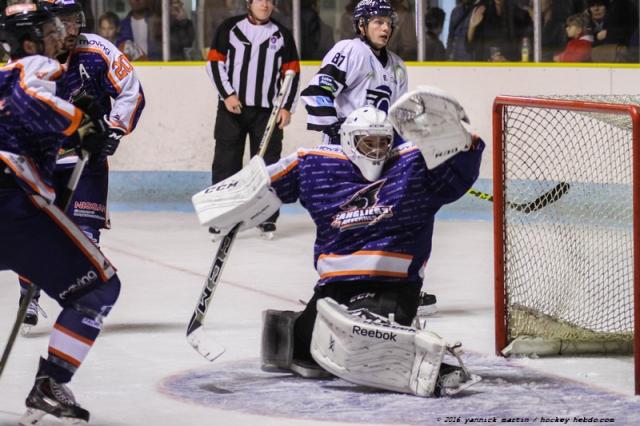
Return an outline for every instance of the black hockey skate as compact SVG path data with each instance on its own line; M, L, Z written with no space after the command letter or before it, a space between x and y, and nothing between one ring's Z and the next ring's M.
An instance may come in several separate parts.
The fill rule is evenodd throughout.
M26 400L26 411L19 421L19 426L29 426L38 425L43 417L48 414L60 418L65 425L87 425L90 417L89 412L78 405L70 389L65 385L56 381L42 372L42 368L45 361L41 357L40 366L36 378L35 383Z
M261 237L266 240L273 240L276 229L276 224L272 222L264 222L257 226L261 233Z
M425 292L420 292L419 300L419 304L417 312L417 316L422 317L431 315L436 314L438 310L436 305L437 301L436 296L432 294L429 294Z

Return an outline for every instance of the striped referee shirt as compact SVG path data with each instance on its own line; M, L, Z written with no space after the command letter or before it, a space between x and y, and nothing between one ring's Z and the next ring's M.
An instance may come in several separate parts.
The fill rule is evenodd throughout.
M235 93L243 105L268 108L272 108L284 74L288 70L294 70L296 74L284 105L285 109L293 112L296 102L300 73L300 64L293 36L287 28L273 20L261 25L252 24L245 14L227 19L221 24L216 33L208 57L207 72L218 90L220 98L224 100Z

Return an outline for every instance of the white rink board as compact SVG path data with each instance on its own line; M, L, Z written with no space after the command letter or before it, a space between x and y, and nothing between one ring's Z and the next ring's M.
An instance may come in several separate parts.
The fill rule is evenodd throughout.
M207 76L203 65L137 65L137 71L142 82L147 101L138 129L122 143L119 152L111 161L111 170L160 170L209 171L213 153L213 129L217 103L217 93ZM503 66L436 66L416 65L409 67L409 89L424 84L438 86L454 95L464 106L477 133L490 145L491 133L491 112L493 100L498 95L638 94L640 83L640 73L637 68L571 67ZM299 102L291 125L286 129L283 154L292 153L298 146L314 146L320 142L320 134L306 131L306 112ZM301 87L305 86L318 69L319 65L304 65L302 69ZM487 147L481 171L481 177L491 177L491 148Z

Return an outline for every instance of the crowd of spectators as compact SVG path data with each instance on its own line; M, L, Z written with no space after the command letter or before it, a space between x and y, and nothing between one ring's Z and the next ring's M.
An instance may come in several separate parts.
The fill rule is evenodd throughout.
M425 15L425 61L533 61L533 0L459 0L448 16L444 10L436 6L427 7ZM541 0L540 33L542 62L640 62L638 24L638 0ZM81 0L84 6L88 31L98 33L115 44L132 60L162 60L162 33L161 0L128 0L129 12L125 15L107 11L96 19L93 13L91 0ZM196 46L195 11L190 18L183 0L170 0L170 60L198 60L206 57L206 52L196 47L207 48L221 22L229 17L246 13L246 0L203 0L203 46ZM328 11L321 11L317 0L300 0L300 50L302 60L319 60L339 40L355 37L351 15L358 0L348 0L341 14L332 18ZM412 0L390 0L397 15L394 33L387 47L405 60L417 60L416 18ZM293 29L292 0L277 0L273 18L288 28ZM0 0L0 5L13 3L22 0ZM584 27L576 34L577 24L584 22ZM447 35L446 40L441 37L444 31ZM427 4L439 4L429 0Z

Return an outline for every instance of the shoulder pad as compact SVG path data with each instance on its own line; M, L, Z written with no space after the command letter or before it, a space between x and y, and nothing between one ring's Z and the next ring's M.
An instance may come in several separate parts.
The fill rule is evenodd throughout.
M15 62L16 66L22 67L24 75L24 80L27 85L30 81L39 80L51 81L56 79L63 73L63 67L58 61L44 56L36 55L32 55L20 59Z

